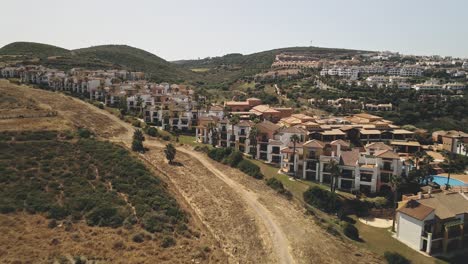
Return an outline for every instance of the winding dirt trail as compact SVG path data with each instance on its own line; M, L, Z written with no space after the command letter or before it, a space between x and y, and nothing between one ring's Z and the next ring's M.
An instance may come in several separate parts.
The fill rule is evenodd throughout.
M276 222L275 218L268 209L259 202L259 197L253 192L248 190L242 185L236 182L215 167L212 163L208 161L206 157L202 154L180 147L176 149L190 155L195 158L216 175L220 179L222 180L236 191L255 212L257 216L263 223L271 236L275 253L280 263L291 264L295 262L289 250L289 243L283 231Z

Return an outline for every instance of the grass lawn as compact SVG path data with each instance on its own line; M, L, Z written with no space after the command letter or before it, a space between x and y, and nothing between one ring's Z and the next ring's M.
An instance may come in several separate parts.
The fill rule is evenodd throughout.
M364 243L359 243L359 244L380 255L383 255L385 251L397 252L402 255L411 260L413 264L434 263L446 263L446 262L433 258L427 257L419 253L400 242L391 236L391 232L388 229L372 227L362 223L355 217L356 222L355 226L359 229L360 236L364 241Z
M272 177L276 178L282 182L283 184L293 195L295 197L302 201L303 201L303 193L310 187L316 186L320 188L329 190L329 186L310 181L300 179L292 180L286 175L278 172L279 168L270 165L263 162L259 160L254 160L252 159L250 160L260 167L262 172L267 179ZM354 198L354 195L344 192L337 191L337 195L338 194L345 199L350 199Z
M210 70L210 68L191 68L193 69L189 69L193 72L198 72L198 73L202 72L206 72Z
M184 135L180 135L179 138L179 143L186 145L193 146L191 147L200 146L205 146L211 149L212 147L212 146L208 144L204 144L196 142L195 141L195 136Z

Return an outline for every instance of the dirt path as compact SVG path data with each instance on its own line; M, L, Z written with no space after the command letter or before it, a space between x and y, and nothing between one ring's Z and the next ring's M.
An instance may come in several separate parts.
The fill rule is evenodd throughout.
M242 185L234 181L214 166L211 162L207 161L205 155L180 147L176 149L190 155L195 158L200 162L220 179L227 184L234 190L241 195L241 196L245 201L255 212L258 218L266 227L272 239L274 251L277 256L280 263L295 263L292 256L289 251L289 243L282 229L277 225L275 217L258 201L259 198L257 194L247 189Z

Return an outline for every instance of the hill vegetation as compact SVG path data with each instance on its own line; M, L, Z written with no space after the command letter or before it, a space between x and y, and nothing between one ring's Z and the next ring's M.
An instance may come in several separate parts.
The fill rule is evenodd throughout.
M210 57L198 60L186 60L174 61L174 63L183 67L197 72L203 76L203 80L202 85L209 86L206 88L211 88L214 84L221 85L228 83L230 84L241 78L254 75L261 72L269 69L274 61L276 56L281 53L290 54L303 55L311 57L324 58L334 57L345 58L366 51L315 47L291 47L265 51L244 55L237 53L233 53L218 57ZM198 70L203 68L203 71Z
M68 70L75 67L81 67L89 69L125 69L135 71L143 71L148 75L149 79L160 82L164 81L171 82L182 82L186 80L192 80L197 78L196 74L188 70L171 63L153 54L146 51L125 45L109 45L97 46L75 50L68 50L55 46L30 42L16 42L6 45L0 49L0 55L21 55L26 56L28 64L38 64L53 68L64 70Z
M176 202L168 193L164 183L152 175L149 170L126 150L110 143L87 139L72 141L57 140L57 136L50 132L21 133L20 137L15 134L3 132L0 141L0 213L24 212L41 214L53 220L83 220L90 226L105 226L114 227L139 225L151 233L160 233L171 234L177 230L186 230L186 215L181 211ZM9 141L16 136L21 140Z
M51 45L38 43L28 42L15 42L9 44L5 46L0 49L0 55L24 55L41 58L52 56L56 56L67 55L70 51L66 49L59 47Z
M74 50L69 50L51 45L29 42L15 42L0 48L0 55L23 55L29 64L39 64L63 70L68 70L75 67L81 67L91 69L124 69L146 72L149 79L159 82L187 82L208 88L217 88L224 85L229 85L239 79L255 75L270 68L277 54L282 53L291 53L322 57L339 56L346 57L361 52L352 50L310 47L298 47L277 49L245 55L237 53L229 54L219 57L212 57L199 60L182 60L171 63L149 52L126 45L106 45L96 46Z

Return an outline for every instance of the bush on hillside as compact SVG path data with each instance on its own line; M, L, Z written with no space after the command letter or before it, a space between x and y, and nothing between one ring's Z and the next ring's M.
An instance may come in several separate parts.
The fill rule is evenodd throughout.
M78 136L81 138L89 138L94 134L91 131L85 128L79 128L77 131Z
M292 196L291 192L284 188L284 187L283 183L279 180L275 178L269 178L266 182L266 184L279 193L286 196L288 198L292 198Z
M231 154L224 159L223 158L223 163L228 165L232 167L237 167L239 163L243 160L243 156L241 152L237 151L233 151Z
M336 194L329 191L316 186L311 187L306 191L303 194L304 201L308 204L318 208L326 212L331 213L335 213L340 208L341 204Z
M150 127L146 129L146 133L150 136L155 137L159 136L159 134L158 130L154 127Z
M263 178L263 174L261 172L260 168L249 160L242 160L238 165L238 167L237 168L243 172L257 179L261 179Z
M231 154L232 150L231 148L213 148L215 149L211 149L208 153L208 156L212 159L217 161L220 162L226 157Z
M343 227L343 231L346 236L351 239L355 240L359 240L359 232L357 228L353 225L349 223L345 222L344 226Z

